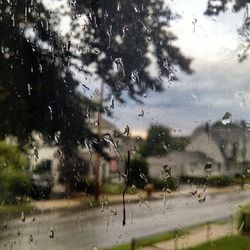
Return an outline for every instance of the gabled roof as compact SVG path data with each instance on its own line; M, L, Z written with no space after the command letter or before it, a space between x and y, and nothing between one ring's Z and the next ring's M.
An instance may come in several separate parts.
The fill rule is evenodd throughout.
M202 133L203 133L207 134L208 138L208 139L212 139L217 145L221 152L225 160L229 160L233 157L228 157L225 151L228 145L232 146L233 150L235 150L236 155L240 153L239 151L242 151L242 148L247 141L250 141L250 133L246 126L243 125L243 126L231 123L224 125L220 122L215 122L211 127L207 124L201 126L197 128L196 128L191 137L191 142L197 138ZM240 143L241 145L241 150L239 147Z

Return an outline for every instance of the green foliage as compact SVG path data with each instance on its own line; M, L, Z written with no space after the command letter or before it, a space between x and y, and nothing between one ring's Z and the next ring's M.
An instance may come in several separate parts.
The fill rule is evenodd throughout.
M164 155L170 152L175 150L178 151L183 151L188 143L188 139L184 137L175 137L171 136L169 128L159 125L151 125L151 126L148 131L146 140L143 142L140 148L139 152L145 157L153 155L160 155L158 156Z
M1 88L0 109L0 114L5 118L1 124L1 136L8 134L16 135L22 142L28 138L33 130L40 132L52 141L57 130L61 132L61 138L59 143L64 149L65 153L69 152L85 139L95 139L94 135L87 128L85 121L89 109L96 110L97 108L92 102L80 96L78 91L79 83L74 79L70 66L77 72L83 73L91 77L94 73L101 80L110 86L111 92L117 99L122 100L121 94L125 89L131 97L135 99L143 94L147 89L162 90L162 81L148 74L147 68L152 62L147 56L148 48L153 45L157 48L151 53L155 58L162 75L171 79L176 79L172 66L177 66L187 73L192 73L189 67L191 60L182 55L181 51L171 43L177 39L171 32L169 28L169 20L174 17L170 10L164 6L164 1L153 2L148 0L142 1L122 1L120 10L117 12L117 1L110 0L106 1L76 1L77 9L72 6L71 33L68 37L62 37L55 30L60 21L60 17L50 11L40 1L25 1L3 0L1 6L2 17L0 21L0 29L2 33L0 40L3 53L0 53L0 67L1 71L0 84ZM87 19L83 34L79 32L78 16L83 14ZM80 59L82 66L77 63L72 59ZM114 72L114 63L116 63L118 70ZM33 33L29 36L28 30L32 29ZM123 42L118 41L117 37L121 38ZM84 85L85 91L88 87ZM97 144L92 145L98 148Z
M176 231L166 232L165 232L153 235L146 237L141 238L136 241L135 247L138 248L147 246L151 246L156 243L166 241L168 241L175 238L176 237L180 237L188 233L188 231L184 230L174 230Z
M212 176L208 178L208 185L216 187L223 187L230 186L236 184L236 179L235 181L234 177L228 176Z
M89 169L89 162L88 162L83 158L76 153L71 156L72 157L68 157L59 165L60 173L60 182L66 184L69 191L84 191L89 189L90 188L92 191L92 187L89 187L88 186L88 181L90 185L91 186L92 180L86 179L85 180L85 176L87 176Z
M131 159L130 164L130 171L131 169L130 176L129 185L134 185L138 188L144 188L144 187L148 180L148 170L149 166L147 162L143 157L139 155L136 155Z
M250 234L250 203L247 204L241 207L240 208L237 213L237 225L240 232L244 234Z
M49 160L46 160L42 161L36 165L35 170L34 168L33 173L38 174L42 174L46 172L51 172L51 161Z
M26 214L28 214L35 208L32 205L24 202L20 204L15 204L1 205L0 208L0 220L2 221L7 219L5 218L11 218L20 217L22 211L23 212Z
M213 4L213 0L208 0L207 8L205 12L205 14L211 16L218 15L222 12L224 12L232 8L233 7L233 9L234 12L237 12L246 7L248 2L250 2L247 0L237 0L233 2L233 5L234 6L231 6L230 5L232 2L229 0L218 0L218 2L215 6L215 4Z
M177 187L177 180L175 178L171 177L167 178L166 180L158 178L152 177L151 176L150 181L154 186L154 189L157 190L164 190L162 189L167 188L171 190L175 190Z
M166 77L172 80L176 79L175 73L172 67L177 66L187 73L192 73L189 67L191 60L183 56L179 49L173 45L172 41L176 39L169 28L170 20L176 17L168 7L164 6L164 0L153 1L149 0L124 0L119 2L112 0L99 1L91 0L83 1L77 0L75 10L77 14L87 13L91 12L91 16L88 21L90 23L86 27L86 35L81 40L80 44L90 48L82 51L81 56L84 65L88 65L96 61L96 73L104 82L108 84L116 98L123 101L121 94L123 90L128 90L128 94L133 98L136 99L148 89L162 90L162 81L159 79L148 74L147 67L151 64L151 60L146 56L150 46L154 46L155 50L150 52L153 57L161 73L162 77ZM79 24L76 19L72 24L72 29L78 28ZM75 36L78 40L80 35L76 32ZM117 67L117 71L114 71L114 61ZM117 9L120 3L120 10ZM102 53L102 57L98 56ZM114 38L119 37L119 39Z
M248 250L250 245L250 238L236 235L231 235L233 236L228 236L214 241L205 243L198 246L197 247L187 248L187 250Z
M174 230L176 231L164 232L152 235L145 237L140 238L135 240L135 249L139 249L143 247L150 246L151 246L156 243L166 241L173 239L177 236L178 237L180 237L188 233L188 231L184 230ZM131 243L126 243L120 245L108 248L103 249L105 250L130 250L131 248Z
M122 94L125 90L131 98L137 99L149 89L162 90L162 80L147 73L147 69L151 62L148 56L149 48L154 46L155 50L150 53L154 57L162 77L166 77L173 81L177 78L173 66L177 66L186 73L191 73L190 66L191 60L182 55L181 51L173 45L173 41L177 39L169 28L170 20L175 17L165 5L163 0L155 1L120 1L121 7L119 11L117 10L118 2L113 0L102 1L88 0L84 1L76 0L70 7L71 26L70 33L63 37L56 31L60 21L60 13L65 5L61 5L56 11L52 11L40 1L2 0L0 8L1 15L0 24L1 35L0 40L1 47L0 60L0 114L2 118L0 125L0 138L4 138L9 135L13 135L17 137L22 146L28 143L32 132L36 131L42 134L47 142L54 142L55 133L60 132L60 137L57 143L61 148L66 157L71 157L76 148L88 141L93 148L104 155L98 136L86 125L86 118L93 112L107 110L79 94L79 82L74 78L75 74L82 73L89 77L96 77L109 86L110 92L116 99L123 101ZM78 17L84 15L86 20L83 30ZM90 88L83 84L84 91ZM67 181L67 176L63 175L64 180ZM117 70L113 70L116 63Z
M28 161L26 157L21 153L19 148L15 145L11 144L8 144L2 141L0 141L0 172L1 172L7 169L14 169L12 170L22 169L24 170L28 168Z
M95 192L96 185L95 180L87 177L83 177L82 180L83 180L79 186L79 190L80 190L87 194L94 194Z
M186 184L189 183L197 185L203 185L205 184L212 187L224 187L236 184L238 184L238 182L236 178L229 176L210 176L207 180L206 177L200 176L182 176L180 181Z
M31 186L31 180L27 175L26 171L28 167L28 161L25 157L20 151L17 146L3 142L0 142L0 201L4 201L6 203L14 203L18 201L21 197L30 194Z
M109 183L101 185L101 193L114 195L118 195L123 193L124 188L124 184L112 183Z

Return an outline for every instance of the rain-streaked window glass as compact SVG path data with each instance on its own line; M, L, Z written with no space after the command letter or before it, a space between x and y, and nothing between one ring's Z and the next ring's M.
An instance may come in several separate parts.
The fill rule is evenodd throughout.
M250 37L250 1L245 0L14 0L0 0L0 249L111 250L158 249L221 249L250 249L250 88L249 59Z

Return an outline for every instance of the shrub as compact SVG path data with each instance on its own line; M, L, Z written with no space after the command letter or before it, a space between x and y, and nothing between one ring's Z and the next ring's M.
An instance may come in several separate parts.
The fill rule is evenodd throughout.
M17 170L13 171L8 171L8 173L1 173L0 176L0 200L3 201L8 204L17 202L24 196L30 195L31 187L31 180L23 171Z
M35 169L33 170L32 181L32 189L31 194L32 198L37 199L45 199L49 198L50 195L52 190L53 184L53 176L51 170L51 164L52 164L51 160L43 160L35 166Z
M134 185L139 188L144 188L145 184L147 183L148 177L148 164L146 160L141 156L139 155L137 155L133 157L130 162L130 166L131 172L129 184L132 185L130 186Z
M31 181L27 174L28 162L27 158L23 155L16 145L8 144L4 142L0 142L0 201L7 203L14 203L19 201L22 197L30 194L31 186Z
M187 176L182 176L181 178L181 182L186 183L184 184L188 183L196 185L202 185L207 184L208 186L215 187L224 187L229 186L235 184L237 184L237 182L235 178L230 176L209 176L207 180L205 176L191 176L193 177Z
M83 181L81 182L81 186L79 186L79 189L85 193L89 194L93 194L95 193L96 185L95 180L87 177L88 178L83 178Z
M235 184L235 181L233 177L227 176L221 176L215 177L213 176L208 178L208 183L210 186L221 187L229 186Z
M150 181L154 186L154 189L157 190L164 190L162 189L167 188L171 190L175 190L177 187L177 180L175 178L171 177L167 178L166 180L158 178L152 177L151 176Z
M238 211L237 216L237 220L238 230L244 234L248 233L249 235L250 231L250 203L247 204L241 207Z
M101 192L105 194L110 194L115 195L122 194L124 189L124 184L112 183L113 184L109 183L111 184L103 184L101 187Z
M84 176L86 176L88 172L90 165L89 167L89 162L87 161L76 153L74 153L71 157L67 157L59 166L60 172L59 182L66 185L69 192L74 191L82 191L86 188L86 184L84 181Z
M36 165L34 170L33 171L34 174L43 174L49 172L51 172L51 167L52 163L51 160L44 160L42 161Z

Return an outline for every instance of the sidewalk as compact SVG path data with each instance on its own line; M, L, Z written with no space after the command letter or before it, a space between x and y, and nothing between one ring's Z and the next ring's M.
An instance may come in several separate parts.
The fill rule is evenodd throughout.
M61 209L75 208L83 206L83 201L86 200L86 202L90 201L91 196L85 196L83 195L75 198L46 200L40 201L32 201L31 204L37 209L41 211L47 211ZM165 196L167 197L171 197L192 196L191 192L191 188L185 186L179 190L170 193L158 192L153 192L151 197L147 197L146 191L139 191L134 194L126 194L125 198L127 203L138 202L142 199L147 200L156 200L161 199ZM232 187L220 188L207 188L206 194L216 194L220 193L240 191L240 186L230 186ZM100 201L106 201L110 204L122 203L122 195L112 195L100 194Z
M192 247L211 241L227 236L234 234L236 234L235 226L232 222L228 222L224 224L210 224L195 228L190 230L188 234L181 237L164 242L157 243L152 246L141 248L139 249L142 250L168 250L185 249L191 247Z

